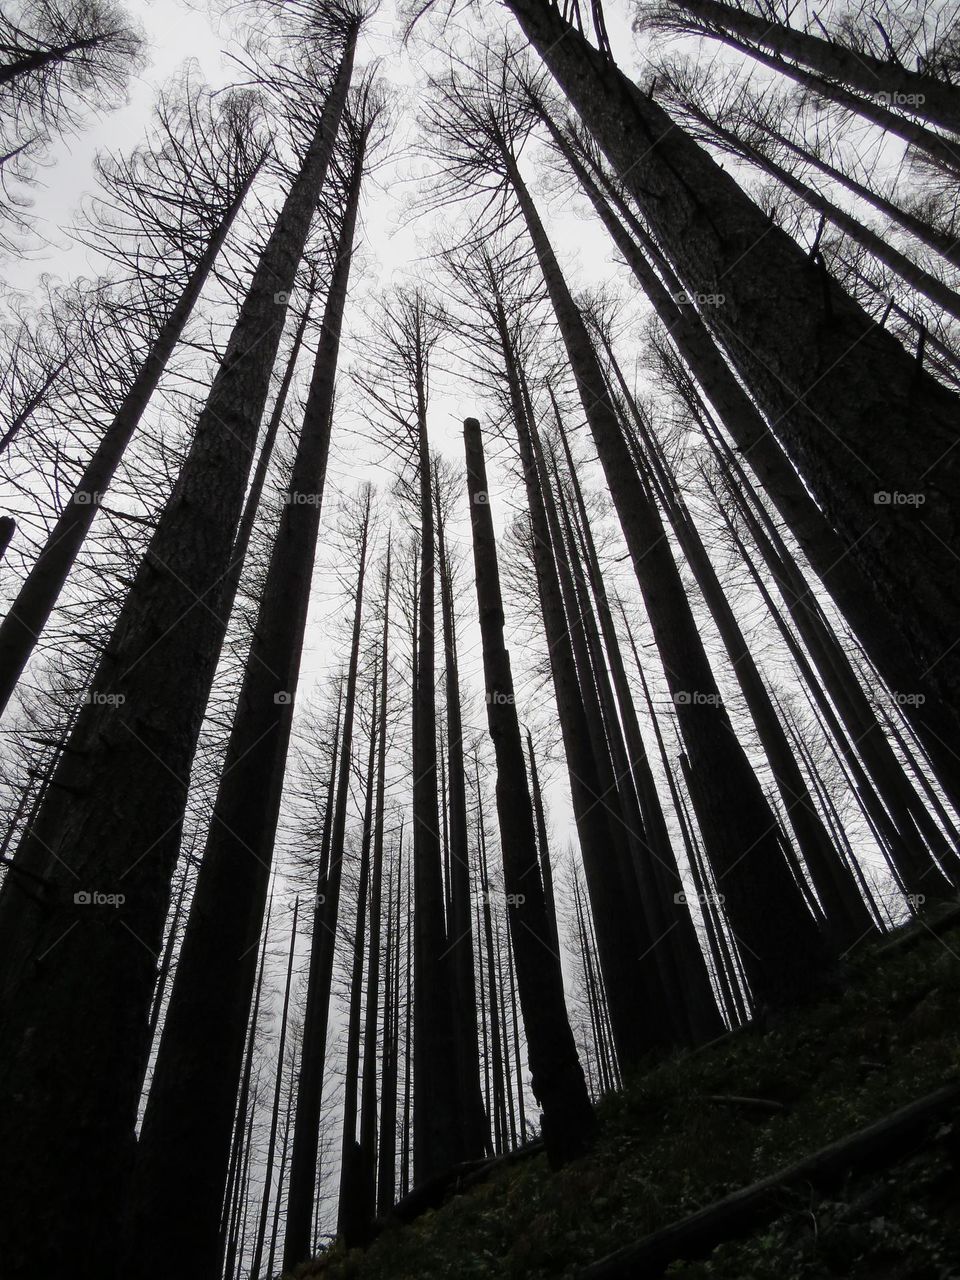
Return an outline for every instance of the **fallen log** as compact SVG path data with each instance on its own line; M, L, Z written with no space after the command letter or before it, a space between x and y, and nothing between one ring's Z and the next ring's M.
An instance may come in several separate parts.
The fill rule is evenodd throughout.
M706 1095L704 1100L709 1103L725 1105L746 1109L752 1109L774 1114L784 1114L790 1109L787 1105L775 1100L745 1096L721 1094L716 1095Z
M408 1224L427 1211L440 1207L450 1193L458 1188L474 1185L483 1180L495 1169L540 1154L544 1149L543 1139L536 1139L523 1146L495 1157L485 1157L455 1165L415 1186L408 1194L395 1203L385 1216L374 1225L378 1231L393 1223Z
M954 1083L938 1090L803 1159L613 1253L580 1271L577 1280L653 1280L673 1261L706 1256L718 1245L773 1220L782 1209L781 1192L801 1184L829 1190L850 1174L892 1163L924 1143L929 1126L960 1103L960 1084Z

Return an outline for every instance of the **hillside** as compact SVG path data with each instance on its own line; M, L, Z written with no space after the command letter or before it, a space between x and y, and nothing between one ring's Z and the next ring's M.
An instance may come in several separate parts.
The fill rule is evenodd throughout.
M600 1106L601 1140L591 1157L551 1175L543 1155L497 1167L484 1181L406 1226L389 1225L367 1251L341 1252L339 1245L296 1273L298 1279L431 1280L449 1277L575 1278L586 1265L898 1110L960 1077L960 929L955 920L936 937L923 923L849 961L841 992L784 1021L745 1031L696 1053L668 1061L633 1079L622 1095L607 1097ZM748 1277L950 1280L960 1275L960 1177L955 1134L948 1115L917 1135L890 1165L879 1159L829 1193L808 1186L784 1191L773 1220L743 1238L723 1244L705 1261L673 1264L667 1273L691 1280L744 1280Z

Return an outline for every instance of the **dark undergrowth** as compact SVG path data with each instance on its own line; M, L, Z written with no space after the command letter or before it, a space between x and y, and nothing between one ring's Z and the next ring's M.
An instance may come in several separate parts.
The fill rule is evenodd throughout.
M888 1114L960 1075L960 927L936 937L925 933L912 947L865 950L849 961L841 991L763 1029L749 1029L696 1054L670 1059L629 1081L624 1091L600 1102L601 1137L591 1156L552 1174L543 1155L496 1169L486 1181L406 1226L388 1227L366 1251L344 1252L339 1244L295 1274L341 1280L413 1280L575 1277L581 1267ZM860 1177L828 1199L810 1192L784 1192L782 1216L764 1230L718 1247L709 1259L674 1264L667 1274L697 1280L853 1278L857 1280L960 1280L960 1184L955 1163L956 1140L942 1130L939 1138L898 1166ZM716 1098L727 1094L783 1104L781 1113Z

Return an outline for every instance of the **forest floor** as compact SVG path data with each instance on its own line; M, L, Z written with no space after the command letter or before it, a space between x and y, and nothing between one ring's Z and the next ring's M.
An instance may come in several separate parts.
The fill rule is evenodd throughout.
M878 944L849 959L841 991L764 1028L752 1027L698 1052L673 1058L635 1076L621 1093L600 1102L601 1136L594 1153L556 1173L550 1171L543 1155L496 1167L485 1181L405 1226L388 1226L366 1251L344 1252L339 1244L294 1274L331 1280L413 1280L576 1277L582 1267L825 1146L960 1078L960 925L935 936L919 924L912 945ZM783 1192L781 1216L752 1234L721 1245L704 1261L673 1263L665 1275L690 1280L826 1280L960 1280L960 1179L956 1135L943 1125L936 1137L900 1163L862 1174L826 1197L809 1188ZM781 1113L709 1099L732 1094L783 1104Z

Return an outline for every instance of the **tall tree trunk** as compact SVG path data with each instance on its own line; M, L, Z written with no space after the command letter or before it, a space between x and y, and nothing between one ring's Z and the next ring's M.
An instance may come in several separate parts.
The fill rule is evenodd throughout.
M380 1110L376 1192L376 1212L383 1216L394 1203L396 1172L397 1139L396 1128L397 1114L399 997L400 893L402 862L402 830L397 863L396 907L393 902L392 877L388 882L388 902L386 944L386 960L383 988L383 1039L380 1081Z
M903 207L855 178L849 173L825 160L816 149L801 146L764 121L760 121L761 126L777 144L813 167L832 181L842 186L945 258L955 266L960 268L960 245L954 236L936 226L925 218Z
M852 671L843 674L839 663L848 665L832 634L793 589L784 595L789 613L805 643L816 670L801 651L781 618L744 544L736 536L737 548L802 673L856 781L856 788L906 890L922 902L925 897L942 898L950 894L947 879L923 847L916 819L925 810L875 719ZM772 549L759 528L754 528L751 535L765 560ZM942 848L948 856L951 851L937 828ZM771 563L779 568L782 580L784 561L776 558Z
M297 936L297 926L300 901L299 895L295 898L291 929L291 933L278 1044L273 1103L267 1143L259 1219L250 1271L250 1276L259 1277L265 1241L267 1221L270 1203L282 1092L283 1065Z
M339 907L343 855L352 761L352 750L371 498L368 493L359 557L357 585L339 754L339 773L330 832L329 861L321 870L314 920L303 1029L284 1244L284 1270L291 1270L310 1255L312 1212L316 1190L320 1118L328 1018Z
M497 760L497 803L508 910L534 1093L543 1113L543 1134L550 1160L555 1166L582 1153L592 1142L595 1120L568 1021L559 958L548 948L549 926L537 854L536 839L510 664L504 641L504 621L497 557L480 429L477 419L466 419L464 429L468 493L470 497L477 596L482 641L488 722Z
M386 782L387 708L389 657L389 623L391 572L391 545L388 537L384 586L384 617L380 651L379 719L377 734L376 791L373 833L373 858L371 876L370 937L368 953L367 1001L364 1034L363 1071L360 1113L360 1167L358 1173L359 1216L366 1232L375 1220L377 1195L377 1040L381 956L385 786ZM384 1047L388 1032L385 1018ZM391 944L388 936L386 945L388 956ZM390 985L389 969L384 984Z
M497 986L500 1016L498 1031L502 1048L502 1085L505 1095L505 1107L507 1122L507 1130L504 1134L504 1146L506 1150L516 1149L519 1144L518 1135L517 1114L514 1096L514 1079L510 1055L510 1040L508 1026L508 1017L506 987L504 971L509 965L509 960L505 960L506 945L501 935L499 917L495 921L494 975Z
M409 1192L411 1183L412 1077L412 1047L413 1025L411 1014L413 1006L413 960L412 956L413 938L413 902L411 886L411 875L408 870L406 893L406 926L404 1027L404 1083L401 1144L401 1197Z
M672 930L665 920L658 885L649 854L649 843L635 785L635 779L621 727L594 611L588 593L568 510L557 478L555 495L537 430L531 433L542 470L543 484L563 587L568 596L568 616L575 617L574 642L582 634L583 655L581 669L591 674L581 682L595 692L598 726L595 755L609 751L609 777L615 790L605 796L605 804L615 803L623 826L630 857L634 895L632 911L643 924L639 932L642 949L638 967L645 976L644 1004L648 1020L657 1024L663 1043L683 1043L689 1039L685 995L680 976L674 968L673 948L661 945Z
M637 1015L637 981L635 959L642 949L635 940L635 922L628 909L628 888L624 882L624 857L610 858L610 849L619 850L619 832L611 814L598 799L605 796L610 784L601 784L574 653L529 424L529 411L502 301L498 298L496 308L497 324L530 513L533 560L570 785L571 797L592 909L598 924L599 960L604 973L618 1055L625 1068L635 1066L650 1047L652 1030Z
M593 539L588 514L562 422L557 413L557 424L566 456L569 480L578 513L584 558L600 623L629 755L630 767L636 782L653 874L658 884L658 899L662 906L654 923L657 934L672 951L682 990L681 1005L689 1021L690 1031L695 1042L706 1041L721 1033L722 1025L704 966L702 951L686 904L675 897L682 889L677 861L643 739Z
M764 66L790 78L817 97L828 100L865 119L923 153L925 158L944 171L949 179L955 181L960 171L960 159L955 141L886 105L879 95L872 96L854 92L838 82L827 78L797 63L765 49L727 31L720 37L724 43L746 54Z
M488 1000L491 1044L492 1110L496 1154L502 1154L508 1146L503 1043L501 1013L502 1000L498 997L496 955L494 941L484 826L482 797L478 760L475 753L474 759L478 809L477 821L478 833L478 851L483 919L484 943L486 954Z
M241 1181L245 1131L261 999L266 968L266 956L273 905L273 891L271 891L264 927L258 967L257 983L246 1041L243 1075L240 1086L233 1132L233 1142L220 1227L219 1255L223 1262L223 1274L229 1274L235 1257L236 1239L235 1219Z
M910 70L897 60L879 58L863 49L855 49L835 40L824 38L718 0L673 0L677 7L697 20L697 29L708 33L730 33L740 47L761 46L779 58L807 68L828 84L836 82L862 94L899 107L955 134L960 133L960 88L934 75Z
M706 602L732 666L798 844L822 906L828 927L841 947L862 936L873 926L867 908L822 822L741 628L658 443L629 389L610 348L606 352L641 439L642 452L657 482L660 498L682 550Z
M454 997L454 960L448 948L438 797L435 650L435 611L436 547L431 468L426 417L426 371L419 342L416 346L416 421L419 486L420 546L420 586L413 750L413 861L415 896L414 931L414 1116L414 1178L417 1184L450 1167L460 1159L459 1086Z
M438 490L437 513L437 540L445 666L445 687L447 714L447 773L449 785L449 928L457 1020L456 1025L460 1104L461 1150L462 1159L478 1158L488 1151L488 1125L482 1098L476 1017L477 998L474 961L464 747L457 646L456 618L451 569L446 545L443 513Z
M379 670L375 664L372 686L372 703L356 906L347 1026L347 1038L345 1062L338 1218L338 1232L348 1249L365 1243L370 1223L364 1221L357 1126L360 1066L364 960L366 944L366 923L370 883L370 859L372 842L376 759L378 743L378 696Z
M223 615L227 618L231 616L261 500L277 437L303 342L315 285L312 281L310 292L295 331L282 378L271 410L240 520L238 524L231 557L231 564L226 576L226 589L224 597Z
M4 710L51 614L109 486L176 347L255 175L254 171L239 190L206 245L177 300L161 324L150 348L114 417L84 469L70 498L47 536L35 562L0 625L0 713Z
M145 1034L195 746L225 627L218 606L285 312L275 296L291 288L327 166L348 86L355 40L352 34L319 125L256 270L176 485L123 606L59 770L27 841L26 860L50 881L44 908L25 902L15 931L3 944L0 1024L8 1050L0 1073L0 1086L21 1100L0 1119L0 1186L7 1213L0 1228L0 1246L10 1268L94 1270L107 1280L116 1272L120 1236L115 1223L134 1155L134 1133L144 1061L149 1050ZM211 1249L204 1262L193 1249L174 1264L186 1278L194 1263L208 1276L214 1266L224 1168L206 1201ZM112 897L111 905L74 899L75 893L96 892ZM233 1095L222 1111L229 1134ZM64 1069L63 1044L71 1045L70 1070ZM59 1159L46 1158L55 1140ZM158 1258L145 1246L140 1260ZM29 1187L30 1207L20 1209Z
M539 850L539 858L548 918L550 942L555 954L560 957L560 942L551 858L543 800L532 737L527 729L527 755L529 760L531 789Z
M226 1166L230 1113L240 1068L242 1033L252 993L251 949L261 929L267 881L273 855L312 578L328 452L340 333L349 279L363 165L362 147L353 159L315 365L289 485L263 589L228 746L140 1136L133 1193L132 1239L138 1252L147 1248L155 1276L169 1272L174 1256L184 1274L202 1275L212 1263L214 1204L221 1198ZM187 1142L193 1157L180 1169ZM187 1096L181 1086L185 1077L192 1082Z
M953 448L957 399L931 376L918 371L914 360L811 260L664 111L571 28L545 0L505 0L634 197L686 290L697 296L723 296L723 305L705 305L703 315L773 424L773 429L885 609L954 712L960 704L960 569L951 549L957 540L954 504L960 457ZM877 501L875 494L925 496L922 517L915 502ZM913 426L923 420L922 439Z
M710 401L742 456L746 458L814 569L892 689L924 693L924 701L907 705L911 721L935 760L937 772L949 794L960 798L960 760L949 744L957 737L955 714L941 703L923 665L902 637L888 625L885 608L878 599L873 584L846 551L845 545L812 498L763 418L720 354L710 333L692 305L678 306L677 300L685 291L637 218L598 168L592 171L631 229L628 235L568 139L541 108L541 116L704 394Z
M718 1034L721 1025L699 947L694 939L687 905L675 896L682 887L668 840L665 845L666 861L655 851L666 838L665 829L653 838L647 824L648 814L657 825L659 810L652 777L643 777L649 769L638 723L628 742L620 721L629 722L633 703L624 677L620 684L620 698L615 697L604 659L615 667L619 656L615 635L609 633L605 655L581 562L581 544L577 544L556 461L552 460L571 565L576 566L578 612L592 650L615 775L622 796L643 913L647 922L648 963L667 999L667 1014L672 1018L675 1038L681 1042L707 1040Z
M788 1003L815 985L828 956L823 941L786 867L775 822L755 775L729 721L658 512L635 467L586 326L570 294L542 224L513 159L509 158L510 179L535 249L577 383L579 394L620 520L673 699L700 798L700 818L731 922L749 955L750 981L759 1002L771 1005Z
M274 1277L274 1264L280 1237L280 1216L287 1170L288 1147L292 1131L292 1114L296 1077L294 1056L291 1060L287 1094L283 1137L278 1178L278 1182L270 1238L270 1244L267 1263L266 1276Z
M725 149L739 154L794 193L916 290L955 319L960 318L960 294L892 245L853 215L795 175L763 151L753 146L694 104L685 101L682 108L717 138Z
M914 882L911 892L921 893L917 878L926 879L926 893L941 896L949 891L946 879L916 846L918 832L956 880L959 868L956 853L917 794L889 742L836 635L810 591L799 568L755 496L748 503L749 485L744 484L735 500L818 669L819 674L887 806L900 837L892 835L892 849L905 880ZM735 472L738 465L722 441L713 434L710 442L726 457L728 468ZM729 516L718 501L725 523L730 527Z

